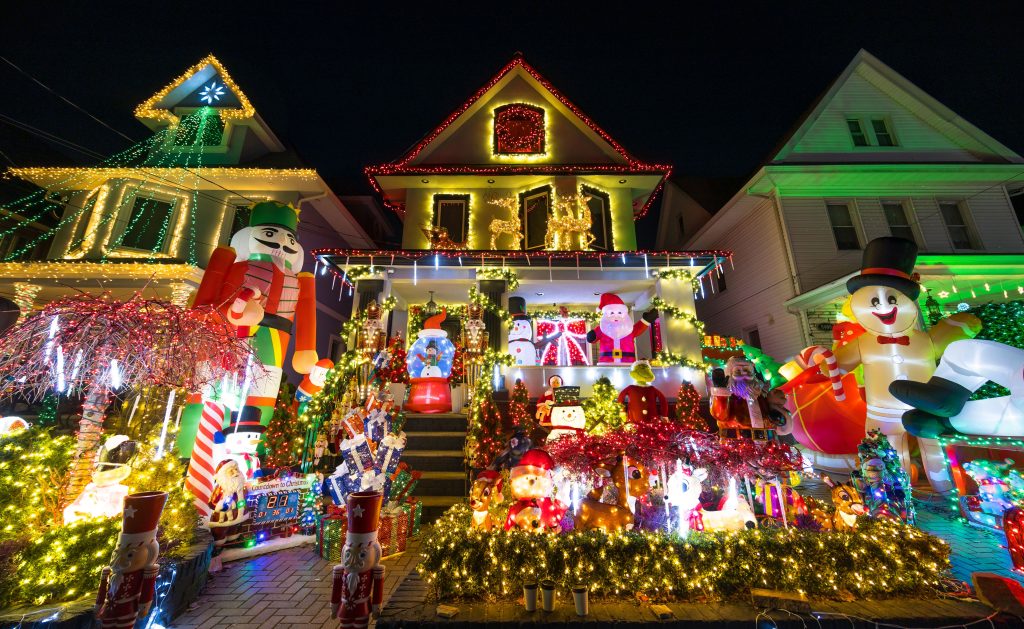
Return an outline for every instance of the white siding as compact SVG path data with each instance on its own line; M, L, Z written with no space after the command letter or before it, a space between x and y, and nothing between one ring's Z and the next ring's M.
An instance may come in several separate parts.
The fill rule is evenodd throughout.
M785 224L792 244L799 282L802 291L807 291L837 278L859 267L862 254L861 250L839 250L835 242L826 210L826 202L840 202L849 203L853 212L855 225L860 224L860 237L863 245L864 239L863 223L853 199L845 198L799 198L785 197L781 201ZM876 227L876 221L869 221L873 231Z
M792 355L804 347L798 315L787 313L784 302L795 295L789 273L784 242L771 202L767 199L760 203L723 236L704 243L699 239L689 246L718 248L733 251L733 270L727 262L725 268L727 291L712 295L708 282L704 282L706 298L696 301L697 314L704 322L708 333L744 338L743 331L755 325L759 332L764 352L780 360Z

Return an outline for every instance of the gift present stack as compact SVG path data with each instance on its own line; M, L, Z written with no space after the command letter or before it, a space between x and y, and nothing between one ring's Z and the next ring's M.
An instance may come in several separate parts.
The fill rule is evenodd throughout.
M340 463L324 484L331 503L317 525L317 544L319 554L325 559L337 561L345 538L345 508L349 495L357 491L381 491L386 505L382 512L379 537L384 556L405 550L407 536L418 534L422 505L418 500L409 497L420 476L400 460L406 441L403 415L395 410L390 395L383 391L370 395L365 406L351 409L332 422L338 429L331 448L337 451Z

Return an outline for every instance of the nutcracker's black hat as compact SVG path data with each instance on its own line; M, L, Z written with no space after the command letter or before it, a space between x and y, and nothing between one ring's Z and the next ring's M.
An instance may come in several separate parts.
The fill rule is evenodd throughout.
M864 286L886 286L898 290L914 300L920 295L921 287L912 274L916 261L918 248L915 242L901 238L892 236L877 238L867 243L863 253L861 273L847 280L847 289L851 294Z

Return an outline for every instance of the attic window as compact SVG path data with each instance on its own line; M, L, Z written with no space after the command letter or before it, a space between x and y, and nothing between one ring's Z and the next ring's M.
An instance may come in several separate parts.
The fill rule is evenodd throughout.
M875 146L880 147L896 147L898 143L892 130L889 120L884 116L869 116L865 117L847 116L846 122L854 147L861 147Z
M854 146L869 146L870 144L860 120L855 118L848 118L846 122L848 126Z
M522 154L541 154L545 152L545 111L541 108L519 103L500 106L494 110L494 126L493 149L495 154L511 155Z

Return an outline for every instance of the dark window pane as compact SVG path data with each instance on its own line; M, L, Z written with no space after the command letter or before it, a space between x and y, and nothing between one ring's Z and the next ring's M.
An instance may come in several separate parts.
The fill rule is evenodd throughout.
M856 119L847 119L847 124L855 147L856 146L870 146L866 135L862 127L860 120Z
M435 198L435 226L447 229L449 238L454 242L463 244L466 240L466 233L468 218L468 195L457 198Z
M748 331L748 345L761 349L761 341L760 337L759 330L755 328L755 329Z
M942 216L947 228L948 233L952 244L955 249L973 249L974 247L971 241L970 233L960 207L958 203L950 202L939 203Z
M722 273L716 276L716 288L717 292L724 292L727 288L727 284L725 275L726 274Z
M614 246L611 225L609 195L589 188L584 190L584 194L588 194L587 206L591 213L591 232L595 238L589 248L604 251L612 250Z
M890 229L891 235L909 240L914 241L913 231L909 223L904 206L900 203L882 203L882 207L888 224Z
M157 251L162 247L164 237L168 229L172 210L172 203L141 197L135 199L122 241L120 246L149 251Z
M833 227L853 227L852 217L848 206L840 204L828 204L827 207L830 221Z
M895 142L884 119L873 119L872 124L876 139L879 146L895 146Z
M550 203L550 188L544 187L521 194L520 198L523 226L525 237L525 250L544 249Z
M944 222L949 226L965 225L958 203L940 203L940 207Z
M959 249L971 249L972 247L967 228L962 226L948 226L947 228L954 248Z
M905 226L891 225L890 227L891 235L897 237L912 241L915 240L911 226Z

